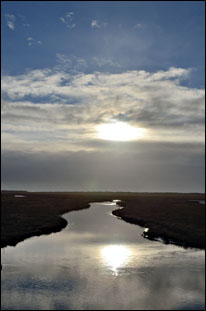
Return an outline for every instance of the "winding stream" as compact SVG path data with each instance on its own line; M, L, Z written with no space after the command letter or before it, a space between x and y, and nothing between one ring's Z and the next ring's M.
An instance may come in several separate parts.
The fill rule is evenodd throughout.
M106 202L102 203L92 203L89 209L71 212L63 216L68 222L67 228L58 233L28 239L14 247L8 247L2 250L2 269L1 310L103 310L107 309L126 310L204 310L205 290L204 286L205 282L204 274L205 262L204 251L192 249L185 249L172 245L165 245L160 242L149 241L141 236L144 229L138 226L129 224L113 216L110 212L117 208L116 202Z

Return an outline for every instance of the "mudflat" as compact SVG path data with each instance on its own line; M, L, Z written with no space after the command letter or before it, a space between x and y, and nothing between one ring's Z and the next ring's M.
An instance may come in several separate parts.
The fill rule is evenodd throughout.
M174 243L186 247L205 248L205 204L198 204L198 200L204 200L206 195L195 193L186 194L178 193L147 193L113 192L31 192L1 191L1 247L14 246L19 242L30 237L59 231L67 225L67 221L60 216L67 212L89 208L89 203L96 202L110 201L115 199L122 200L118 203L121 208L114 210L113 214L128 222L149 228L149 230L145 235L147 238L152 239L162 238L167 243Z

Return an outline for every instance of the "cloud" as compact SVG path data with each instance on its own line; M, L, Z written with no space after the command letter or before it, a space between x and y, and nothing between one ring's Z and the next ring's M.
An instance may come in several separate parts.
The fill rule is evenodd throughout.
M71 29L76 27L76 25L73 21L74 17L74 12L70 12L66 13L64 17L60 17L61 22L67 26L68 28L72 28Z
M58 69L67 70L69 67L69 70L72 66L72 62L71 58L64 55L65 54L57 53L56 55L57 59L57 63L58 63L57 67Z
M52 69L32 70L23 75L11 76L2 76L2 139L4 148L30 148L34 150L82 150L100 150L102 145L89 143L89 141L99 141L97 126L103 123L109 123L113 120L124 122L136 127L145 129L145 135L137 141L154 142L187 143L204 143L205 108L204 104L205 94L204 90L181 86L180 81L188 76L189 70L173 67L165 71L159 71L152 73L144 71L129 71L116 74L102 73L98 72L90 74ZM64 63L71 65L69 59L65 59L63 55L59 53L58 58ZM84 61L77 58L79 64ZM11 134L8 141L8 134Z
M15 29L15 23L16 19L15 15L11 14L5 14L6 21L7 25L10 29L14 31Z
M32 46L32 45L34 41L35 40L31 37L29 37L27 38L28 44L28 46Z
M65 191L82 190L86 191L90 190L130 191L174 191L183 192L204 191L204 148L195 144L196 150L193 145L156 144L155 146L148 144L144 145L136 146L136 152L130 152L129 148L128 150L120 153L119 149L86 152L82 151L73 152L69 151L39 152L35 151L25 152L21 150L17 151L2 151L2 188L14 185L20 189Z
M91 24L91 28L100 28L108 26L107 25L107 23L105 22L101 22L98 20L92 20Z
M38 183L40 189L56 190L57 183L61 190L99 190L162 191L203 191L204 179L204 158L205 94L204 90L186 87L181 85L181 81L188 78L191 70L172 67L165 71L149 72L141 70L126 71L117 74L98 72L88 74L72 70L67 71L63 70L65 64L72 67L85 61L78 58L68 58L62 54L57 55L61 64L61 68L34 70L28 71L24 74L14 76L10 75L2 76L2 156L3 186L18 184L20 188L34 189ZM112 122L112 120L125 122L133 126L145 129L145 136L137 141L117 142L102 140L98 136L97 125Z
M134 28L137 29L141 29L145 26L142 25L144 24L139 23L135 24Z
M74 73L78 71L79 72L85 72L88 68L89 67L100 68L101 70L106 69L104 70L113 69L119 69L121 68L121 64L113 59L104 57L93 57L86 61L86 60L80 57L78 57L74 55L66 55L61 53L57 53L56 56L57 60L57 64L54 68L59 71L60 70L73 72Z
M92 62L96 65L101 68L106 66L120 68L121 66L121 64L109 58L101 57L102 58L98 57L93 57L92 60Z
M31 24L26 22L26 17L24 15L18 14L17 15L11 14L5 14L5 17L7 25L10 29L14 31L15 29L15 22L18 21L21 23L19 24L25 27L31 27Z
M28 46L32 46L33 44L37 44L41 45L42 43L42 41L38 40L38 41L31 37L29 37L27 38L28 44Z
M21 24L25 27L31 27L31 23L30 25L27 21L26 23L26 16L25 16L21 14L17 14L17 15L21 21Z
M100 28L100 24L98 20L92 20L91 25L92 28Z
M73 72L82 71L88 67L88 65L85 59L73 55L69 55L69 56L59 53L56 54L57 60L57 64L55 67L55 69L59 71L60 70L66 71L69 70Z

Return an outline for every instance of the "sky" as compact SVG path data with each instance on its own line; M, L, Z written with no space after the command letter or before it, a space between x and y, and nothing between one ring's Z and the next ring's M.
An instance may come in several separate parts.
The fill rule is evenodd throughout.
M36 191L123 191L148 192L204 192L205 186L205 89L205 41L205 10L203 1L37 1L1 1L1 14L2 32L1 47L2 85L1 112L1 171L2 189L10 189Z

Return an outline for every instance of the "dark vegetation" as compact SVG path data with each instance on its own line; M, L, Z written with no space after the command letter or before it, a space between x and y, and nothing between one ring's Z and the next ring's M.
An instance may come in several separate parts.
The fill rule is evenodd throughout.
M155 195L149 194L146 196L140 196L130 201L122 202L123 208L113 211L113 214L130 223L137 224L149 229L144 235L151 240L154 240L160 237L166 244L173 243L185 247L191 247L203 249L205 248L205 205L201 204L197 201L191 202L193 194L176 194L167 196L163 194ZM200 200L204 199L203 195L198 194L194 196Z
M147 234L149 239L163 238L166 243L173 241L177 244L187 247L205 248L205 206L189 200L204 200L204 194L155 193L93 192L44 192L33 192L1 191L1 247L14 246L19 242L30 237L59 231L67 225L67 221L59 216L70 211L79 210L89 208L89 203L96 202L107 201L117 199L121 200L120 205L124 207L113 211L113 214L129 222L150 228ZM22 195L26 197L14 197L15 194Z

